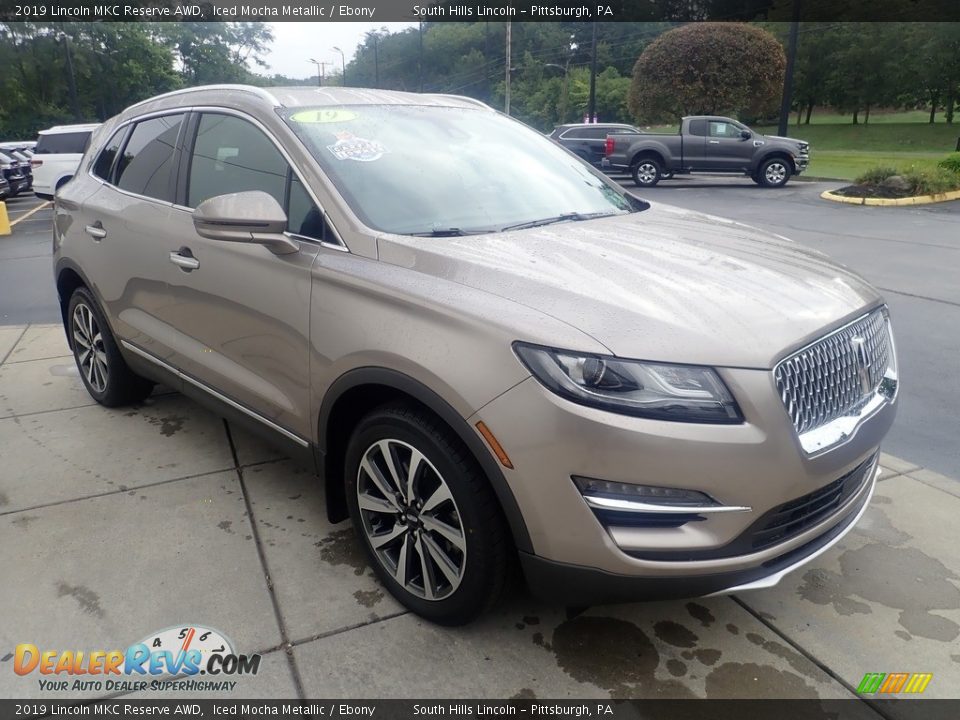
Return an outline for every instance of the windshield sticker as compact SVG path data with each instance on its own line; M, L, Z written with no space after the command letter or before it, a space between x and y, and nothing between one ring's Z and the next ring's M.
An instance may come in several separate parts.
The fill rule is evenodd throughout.
M382 157L388 151L378 141L359 138L348 132L338 132L335 136L339 139L332 145L328 145L327 148L337 160L352 160L362 162L372 162Z
M298 112L290 116L291 121L304 124L312 124L331 123L348 122L356 119L357 115L354 111L339 109L324 109L322 110L307 110Z

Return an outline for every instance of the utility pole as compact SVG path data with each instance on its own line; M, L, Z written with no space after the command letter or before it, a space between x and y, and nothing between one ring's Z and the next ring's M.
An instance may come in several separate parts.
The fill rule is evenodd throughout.
M793 16L789 33L787 59L778 126L778 135L786 136L788 129L790 111L792 103L793 78L796 56L801 0L793 0Z
M338 47L333 47L332 49L337 52L341 55L342 67L342 86L347 87L346 72L345 53Z
M318 87L323 87L324 82L325 78L325 67L328 63L315 60L311 58L309 61L317 66L318 76Z
M423 22L420 20L419 25L418 42L419 40L418 63L419 87L419 92L422 93L424 88L423 73Z
M596 116L596 87L597 65L597 23L593 21L592 27L591 62L591 69L589 95L588 112L589 117L588 122L593 123L597 121Z
M380 82L379 79L379 57L378 52L379 36L374 31L373 40L374 44L375 64L375 88L379 89Z
M76 82L75 72L72 55L70 47L70 38L68 34L61 29L59 36L63 41L64 45L67 69L68 90L75 121L80 121L81 117Z
M511 46L512 22L507 20L506 29L506 41L505 53L506 57L505 78L505 114L510 115L511 93L511 67L512 61Z

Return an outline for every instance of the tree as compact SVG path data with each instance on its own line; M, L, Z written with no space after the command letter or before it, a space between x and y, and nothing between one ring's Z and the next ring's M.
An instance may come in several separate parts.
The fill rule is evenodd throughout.
M699 114L723 114L763 116L774 111L780 99L786 63L783 47L770 33L758 27L735 23L697 23L667 31L645 49L635 64L629 96L629 109L639 122L648 123L675 119L678 115Z

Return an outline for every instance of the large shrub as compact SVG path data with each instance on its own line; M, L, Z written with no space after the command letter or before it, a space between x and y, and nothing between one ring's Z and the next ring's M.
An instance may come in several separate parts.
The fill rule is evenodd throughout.
M629 109L639 123L650 123L675 120L679 115L716 114L762 117L774 112L780 100L785 70L785 55L782 47L773 35L760 28L746 24L705 22L691 24L666 32L646 48L635 64L629 98Z
M960 152L954 152L949 155L938 163L938 167L954 173L960 176Z

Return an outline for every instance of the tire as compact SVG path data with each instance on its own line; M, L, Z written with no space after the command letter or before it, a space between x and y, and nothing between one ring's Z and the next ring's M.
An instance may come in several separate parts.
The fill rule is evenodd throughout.
M496 603L504 589L510 564L511 548L509 532L495 496L480 467L456 435L440 419L414 405L400 403L376 409L362 419L353 432L346 451L346 494L352 522L370 563L381 582L399 602L418 615L440 625L454 626L468 623ZM394 481L387 458L403 479L417 457L412 493Z
M69 301L67 317L67 330L80 376L89 394L99 403L107 407L115 407L133 404L141 401L149 395L153 388L154 383L133 373L126 364L100 308L88 289L82 286L74 291ZM92 346L94 352L84 352Z
M640 187L653 187L659 182L662 177L662 170L659 162L652 158L642 158L631 167L631 174L636 185Z
M775 157L765 161L760 167L757 173L757 182L764 187L773 188L778 188L786 185L792 173L792 169L790 162L779 157Z

